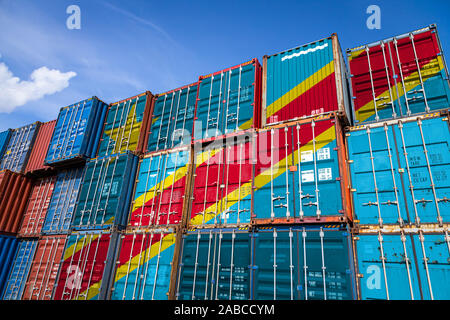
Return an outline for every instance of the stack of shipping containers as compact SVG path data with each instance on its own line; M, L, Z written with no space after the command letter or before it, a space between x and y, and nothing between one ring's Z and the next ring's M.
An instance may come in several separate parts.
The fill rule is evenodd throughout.
M146 92L108 105L95 97L62 108L56 120L45 123L38 122L0 133L0 293L3 300L165 300L260 300L449 299L448 278L450 255L449 217L450 163L450 80L435 25L414 32L348 50L348 68L336 35L264 57L262 65L256 59L200 77L196 82L156 95Z
M449 171L450 167L450 141L448 112L450 99L449 77L436 27L432 25L426 28L349 50L348 55L356 126L349 129L346 135L349 168L351 173L353 201L355 220L353 243L358 280L357 285L359 299L393 299L416 300L449 299L450 241L448 230L450 219L448 215L450 191Z

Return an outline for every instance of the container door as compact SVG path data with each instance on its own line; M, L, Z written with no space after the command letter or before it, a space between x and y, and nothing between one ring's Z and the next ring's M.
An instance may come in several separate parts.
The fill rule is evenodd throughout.
M172 148L184 145L188 145L191 141L196 98L197 98L197 85L193 85L176 92L176 98L177 104L176 109L173 116L172 126L168 137L169 141L168 142L167 148Z
M150 137L149 138L149 146L148 151L153 151L164 150L170 147L171 144L169 140L172 133L170 130L173 125L172 122L172 115L175 115L177 105L177 101L176 91L159 96L158 97L155 103L153 114Z
M37 127L36 123L30 125L19 128L14 130L4 154L1 164L1 170L8 169L15 172L20 172L25 169L26 163L33 144Z

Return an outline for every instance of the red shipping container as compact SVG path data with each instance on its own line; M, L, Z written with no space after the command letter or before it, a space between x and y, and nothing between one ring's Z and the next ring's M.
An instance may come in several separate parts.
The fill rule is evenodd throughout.
M56 179L55 175L50 177L47 177L38 179L33 182L33 186L24 215L19 233L19 237L39 237L47 212L53 191Z
M31 266L27 282L26 282L22 300L51 300L52 294L59 268L67 237L66 235L56 235L54 236L46 236L39 240L35 255Z
M17 233L21 223L23 215L32 186L32 180L21 174L15 173L8 170L5 170L0 172L0 232L9 233Z
M51 169L51 167L44 165L44 161L49 145L56 123L56 120L54 120L41 124L27 164L25 171L25 173L37 173L42 171Z

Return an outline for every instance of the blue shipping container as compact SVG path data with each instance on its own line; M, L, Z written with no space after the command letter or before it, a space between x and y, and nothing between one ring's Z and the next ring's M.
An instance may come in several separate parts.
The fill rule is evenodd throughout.
M44 223L42 229L42 234L63 234L69 232L75 206L77 200L82 178L83 177L84 167L79 167L81 168L69 169L62 171L58 174Z
M75 230L81 230L104 229L114 226L125 226L127 223L128 214L130 207L133 188L137 169L138 157L130 152L120 154L116 154L109 157L101 157L90 160L86 165L86 169L75 211L72 227Z
M10 129L7 130L0 133L0 162L2 158L8 144L11 134L12 130Z
M36 121L35 123L24 126L13 130L10 137L9 142L6 148L1 162L0 169L3 170L8 169L12 171L21 173L25 170L30 153L31 153L36 136L41 123Z
M20 300L22 296L29 273L32 261L33 261L38 241L36 240L21 240L18 246L18 249L10 272L8 278L2 298L4 300Z
M56 165L63 163L79 161L83 159L95 157L100 139L103 124L107 110L107 104L95 97L93 97L60 109L57 121L49 146L45 160L45 165Z
M0 235L0 293L3 293L7 278L17 249L18 243L18 239L14 236Z
M427 116L390 121L383 123L353 127L347 135L348 155L349 155L355 215L361 224L382 224L435 223L450 222L450 134L447 116L442 117L437 113Z

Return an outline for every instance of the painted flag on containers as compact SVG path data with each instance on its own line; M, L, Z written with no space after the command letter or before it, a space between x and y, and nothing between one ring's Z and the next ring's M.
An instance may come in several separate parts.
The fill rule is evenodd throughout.
M75 207L79 192L84 171L84 167L80 167L76 168L63 170L58 173L49 205L47 211L41 233L46 234L65 234L69 233Z
M256 143L256 149L257 159L254 170L253 211L253 222L257 224L288 223L338 223L352 220L351 197L349 187L349 180L343 136L343 125L340 117L335 114L329 114L275 126L269 129L259 130Z
M159 228L136 231L129 229L126 233L121 236L121 241L120 248L117 254L117 258L110 298L112 300L166 300L172 296L173 288L175 281L177 263L181 233L177 233L177 229L171 228Z
M12 132L12 128L7 130L0 133L0 162L2 158L9 142Z
M27 202L27 206L24 214L18 234L21 237L39 237L48 211L56 180L56 176L50 176L37 179L33 179L33 184L31 192Z
M264 126L330 112L342 112L351 122L351 103L348 98L347 71L340 45L336 33L329 37L269 56L264 56L263 63L262 124Z
M17 249L19 241L15 236L6 235L0 234L0 293L4 293L4 288L6 284L8 275L10 271Z
M2 300L21 300L22 296L30 270L32 262L34 258L35 252L38 242L37 240L20 240L18 245L18 249L15 256L13 261L11 270L8 277L2 297Z
M358 276L358 299L363 300L446 300L450 299L449 285L450 257L449 249L450 245L450 238L447 227L442 228L435 224L419 227L412 227L386 226L382 228L361 226L358 234L353 235L356 269Z
M109 105L102 132L102 136L100 142L97 154L98 157L106 156L127 151L131 151L136 154L140 154L145 150L147 143L147 133L149 129L149 124L153 100L153 96L151 92L147 91L139 95L135 96L113 103Z
M61 108L44 162L45 165L56 166L70 163L81 162L87 159L95 157L100 139L102 128L106 114L108 105L96 97L93 97L62 108Z
M450 108L450 97L449 76L436 26L432 25L425 28L363 46L347 50L351 77L352 95L355 123L372 122L387 119L410 116L416 114L430 112L437 110Z
M252 128L259 128L261 124L261 66L256 58L251 61L204 76L200 76L199 81L198 96L195 111L195 119L193 131L193 140L209 140L219 136L235 132Z
M24 126L13 130L5 151L1 160L0 166L0 170L10 170L19 173L23 173L25 169L36 138L37 133L41 124L40 122L35 122L35 123Z
M53 235L51 236L44 236L39 239L35 251L34 257L31 264L29 273L22 296L22 300L52 300L53 291L55 287L57 274L59 269L62 256L67 237L66 235Z
M190 189L188 222L191 227L200 225L212 227L219 225L230 225L239 226L251 223L252 201L252 185L254 152L255 130L247 130L215 140L207 146L196 144L194 148L194 163L192 185Z
M139 161L139 167L135 185L132 206L128 224L129 227L178 225L182 223L183 215L183 211L185 204L186 188L189 180L191 167L191 155L189 146L165 151L152 153L145 156Z
M151 125L148 140L147 152L151 152L164 150L190 144L192 139L192 133L195 108L197 96L198 82L157 95L155 99L154 104L151 121Z
M24 175L9 171L10 170L0 171L0 233L5 233L16 234L19 230L30 193L32 189L32 180Z
M56 283L56 288L54 289L53 300L105 300L112 276L112 270L118 243L119 233L107 233L90 231L88 232L72 233L67 239Z
M225 229L190 229L183 237L177 276L176 292L175 297L179 300L247 300L251 299L252 284L250 267L252 263L251 239L248 227L233 229L229 228Z
M407 224L436 223L440 225L450 222L450 149L449 145L450 137L448 117L448 112L442 116L439 112L425 115L351 127L347 135L347 145L353 192L353 201L356 219L362 224L372 224L382 226L386 224L398 224L402 226Z
M73 230L109 229L114 226L121 227L125 227L127 223L129 209L132 196L132 191L137 169L138 157L130 152L119 154L115 154L111 156L92 159L87 162L86 167L81 186L71 226Z

